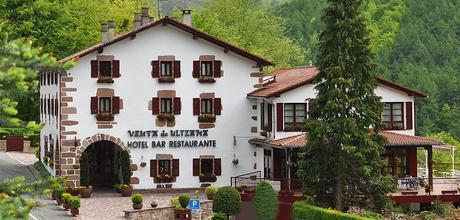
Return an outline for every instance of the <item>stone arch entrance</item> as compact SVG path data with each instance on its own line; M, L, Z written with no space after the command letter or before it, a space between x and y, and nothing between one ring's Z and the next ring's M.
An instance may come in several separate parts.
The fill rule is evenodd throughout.
M80 146L77 148L76 159L79 164L83 154L88 154L88 158L90 173L90 183L94 190L111 188L115 184L119 182L121 177L121 172L119 163L119 159L122 151L129 151L124 143L121 139L108 135L102 134L98 134L87 138L82 141Z

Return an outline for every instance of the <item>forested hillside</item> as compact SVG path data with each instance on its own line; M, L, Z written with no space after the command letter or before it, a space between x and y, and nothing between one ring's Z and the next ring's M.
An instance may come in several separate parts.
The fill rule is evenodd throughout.
M417 132L422 135L444 131L452 133L459 139L460 132L460 0L366 0L362 12L368 19L368 27L372 32L372 47L379 74L386 78L422 91L428 94L429 98L417 100ZM307 65L317 59L319 34L322 29L320 19L327 0L178 0L161 1L161 15L179 16L179 9L193 8L193 25L202 30L276 62L278 68L284 66ZM33 41L33 45L54 54L57 58L61 58L97 43L100 36L100 21L115 20L117 33L132 29L132 13L140 8L141 4L150 6L151 15L157 16L156 1L140 0L98 0L4 0L0 2L0 20L8 21L3 30L8 32L10 39L24 37ZM36 108L30 108L30 103L36 103L36 88L16 95L18 118L24 121L37 120Z

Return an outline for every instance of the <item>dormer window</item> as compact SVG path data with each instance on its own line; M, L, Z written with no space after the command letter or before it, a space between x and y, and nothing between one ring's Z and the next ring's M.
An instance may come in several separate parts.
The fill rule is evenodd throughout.
M201 63L201 70L200 75L203 77L212 77L213 73L213 62L211 61L204 61L202 62Z

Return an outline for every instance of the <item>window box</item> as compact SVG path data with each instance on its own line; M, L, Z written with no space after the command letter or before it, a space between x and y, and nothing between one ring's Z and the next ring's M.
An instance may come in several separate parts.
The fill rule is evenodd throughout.
M292 126L290 127L286 127L284 128L284 132L302 132L303 130L303 126Z
M199 82L202 83L215 83L215 79L212 77L201 77L200 79L199 77Z
M156 178L156 182L165 183L171 183L173 181L173 177L169 175L165 174L166 175L158 175Z
M160 121L164 121L171 122L175 120L175 116L171 114L161 114L157 116L157 119Z
M199 177L199 181L202 182L216 182L217 180L217 179L216 175L204 175L202 173Z
M159 79L158 77L158 82L161 83L174 83L175 81L176 80L172 77L160 77Z
M198 122L203 123L214 123L216 120L216 116L214 115L202 115L198 116Z
M113 83L114 81L112 77L110 76L100 76L97 81L99 83Z
M99 113L95 115L95 118L99 121L112 121L114 120L114 116L110 113Z

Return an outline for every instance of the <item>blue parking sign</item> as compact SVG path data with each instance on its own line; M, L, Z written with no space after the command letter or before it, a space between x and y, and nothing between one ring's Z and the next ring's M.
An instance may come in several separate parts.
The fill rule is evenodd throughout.
M201 206L200 201L199 199L191 199L189 202L189 209L191 209L193 211L197 211L201 210Z

